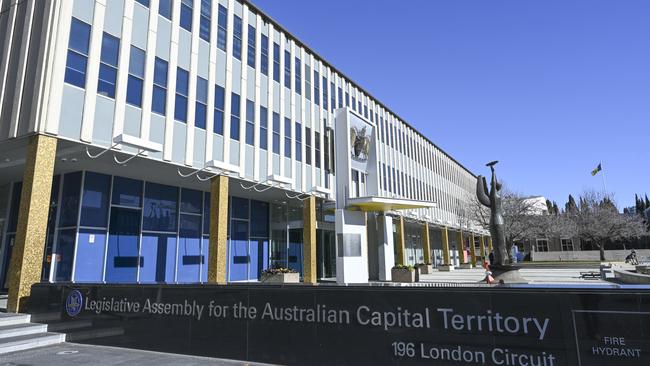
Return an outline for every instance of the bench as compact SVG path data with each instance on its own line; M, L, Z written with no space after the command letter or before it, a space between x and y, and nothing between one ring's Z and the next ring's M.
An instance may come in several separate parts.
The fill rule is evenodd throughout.
M583 279L599 279L601 278L601 274L600 272L592 271L587 271L585 272L580 272L580 277Z

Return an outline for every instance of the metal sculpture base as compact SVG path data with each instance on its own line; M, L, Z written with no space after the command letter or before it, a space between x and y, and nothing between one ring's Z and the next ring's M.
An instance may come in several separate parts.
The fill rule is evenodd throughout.
M519 270L522 267L510 265L491 265L490 270L492 273L493 283L497 284L501 283L508 284L525 284L530 282L522 277Z

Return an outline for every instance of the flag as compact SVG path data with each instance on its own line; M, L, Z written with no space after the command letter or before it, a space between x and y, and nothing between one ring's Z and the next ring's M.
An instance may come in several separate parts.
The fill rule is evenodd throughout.
M602 165L600 162L597 167L593 170L592 169L591 175L594 176L599 172L602 170Z

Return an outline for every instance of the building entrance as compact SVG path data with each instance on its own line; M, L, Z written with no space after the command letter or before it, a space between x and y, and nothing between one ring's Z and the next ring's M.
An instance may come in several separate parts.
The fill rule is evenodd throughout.
M335 230L329 230L317 229L317 256L318 260L317 269L317 275L319 279L327 279L336 277L336 253Z

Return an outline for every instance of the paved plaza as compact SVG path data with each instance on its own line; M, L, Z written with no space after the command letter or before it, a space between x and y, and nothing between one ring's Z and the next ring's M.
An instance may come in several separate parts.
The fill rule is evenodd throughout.
M174 365L195 366L262 366L267 364L254 363L202 357L180 355L111 347L64 343L62 344L7 354L0 357L0 366L16 366L20 365L43 366L94 365L92 366L127 365L150 366L170 366Z
M530 284L549 285L596 285L611 286L612 283L598 279L586 279L582 278L581 273L592 272L598 272L599 268L584 266L586 267L564 268L522 268L520 272L523 278L529 281ZM485 271L482 267L472 269L458 269L448 272L442 272L434 271L434 273L420 276L421 282L447 283L477 283L485 278Z

